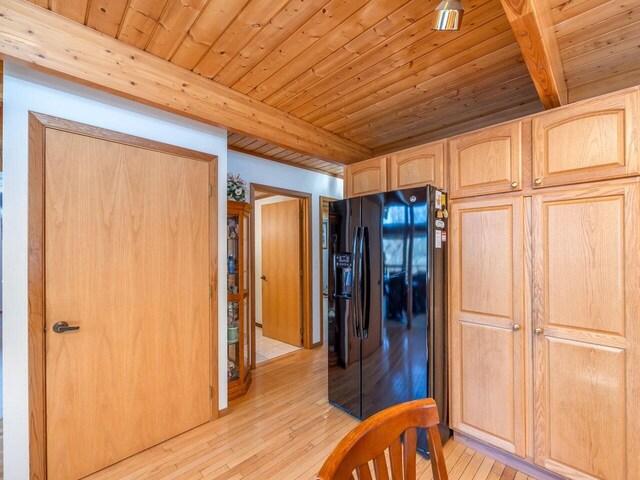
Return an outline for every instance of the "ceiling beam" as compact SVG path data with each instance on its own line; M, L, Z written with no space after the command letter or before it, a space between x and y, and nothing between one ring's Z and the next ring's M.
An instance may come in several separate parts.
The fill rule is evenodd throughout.
M546 109L557 107L567 103L567 86L558 46L553 27L548 0L501 0L501 2L521 50L523 57L541 101Z
M143 51L23 0L0 0L0 58L12 60L106 91L209 124L229 129L289 149L333 162L347 164L372 157L370 149L314 125Z

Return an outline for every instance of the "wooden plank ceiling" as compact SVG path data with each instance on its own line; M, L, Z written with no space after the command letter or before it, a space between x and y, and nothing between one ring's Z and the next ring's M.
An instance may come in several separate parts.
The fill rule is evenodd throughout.
M550 0L552 16L568 89L569 101L572 102L640 84L640 0Z
M44 7L309 122L372 149L378 155L536 112L543 108L500 0L463 0L465 8L463 27L460 32L435 32L430 29L437 0L29 0ZM570 100L596 95L629 84L637 84L640 0L548 0L566 76ZM230 147L340 176L341 168L336 165L240 135L230 134Z
M297 167L316 171L340 178L343 176L343 166L328 162L324 160L295 152L266 142L242 135L228 132L228 149L260 157L266 159L282 163L293 165Z

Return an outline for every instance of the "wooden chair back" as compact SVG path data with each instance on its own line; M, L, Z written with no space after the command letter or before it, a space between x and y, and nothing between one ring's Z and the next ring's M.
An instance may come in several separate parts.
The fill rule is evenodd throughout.
M377 480L416 480L416 470L417 427L427 429L428 444L434 480L448 480L440 435L438 429L439 418L435 402L431 399L421 399L391 407L365 420L344 437L327 459L319 472L317 480L373 480L369 462L373 464L374 475ZM385 453L388 449L389 466Z

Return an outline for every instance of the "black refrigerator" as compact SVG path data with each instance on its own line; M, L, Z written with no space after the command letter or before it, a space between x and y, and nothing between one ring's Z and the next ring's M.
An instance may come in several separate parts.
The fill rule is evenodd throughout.
M358 418L364 419L390 406L420 398L435 398L441 421L440 431L444 442L449 437L447 381L446 274L447 197L443 192L429 186L358 197L332 202L329 208L329 258L328 385L330 402ZM427 446L425 432L421 431L418 438L418 447L426 454Z

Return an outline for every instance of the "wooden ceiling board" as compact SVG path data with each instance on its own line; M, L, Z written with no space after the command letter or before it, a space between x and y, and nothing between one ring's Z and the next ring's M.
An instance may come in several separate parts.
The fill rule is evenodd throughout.
M128 44L140 49L145 49L169 0L130 0L129 4L121 21L117 35L118 39Z
M392 142L381 146L374 150L375 156L378 156L401 150L422 144L472 131L504 122L520 118L527 115L539 112L541 108L539 99L537 98L528 103L518 104L508 109L502 110L499 112L487 112L470 120L461 123L457 123L438 130L434 132L426 132L406 138L400 141Z
M253 152L260 148L265 146L267 143L261 140L255 140L255 141L249 144L244 147L245 150ZM298 154L297 151L296 154Z
M552 20L554 24L558 24L562 22L583 14L592 10L610 1L611 0L549 0L550 2Z
M290 112L295 116L322 125L325 121L317 121L325 117L324 112L350 113L355 101L365 99L374 103L370 96L381 90L387 89L396 93L403 89L407 89L433 75L425 72L437 62L448 60L457 55L459 61L465 63L477 56L483 56L478 50L493 51L515 41L504 16L499 16L494 9L481 7L469 13L467 28L471 29L474 20L480 21L485 28L468 30L457 32L429 32L430 41L418 41L401 49L389 57L379 58L371 65L367 62L359 62L359 68L352 68L337 72L333 75L330 89ZM342 108L347 108L349 112L344 112ZM448 63L441 66L447 68Z
M158 57L165 59L169 59L182 42L186 36L185 32L188 31L199 16L207 3L207 0L169 0L167 5L155 28L155 29L145 49L148 52Z
M225 31L250 0L227 0L223 2L215 1L210 1L203 10L201 15L194 23L189 30L186 36L170 60L176 64L190 70L194 69L202 59L208 52L211 47Z
M387 16L371 27L329 55L321 59L315 59L309 67L299 61L275 73L257 88L274 91L263 101L286 111L294 109L296 105L292 106L298 95L338 69L352 62L370 50L379 46L401 31L411 26L426 15L432 19L431 11L424 3L434 0L412 0Z
M333 0L317 14L290 36L280 46L236 83L232 87L259 100L264 100L272 91L271 85L268 81L272 74L288 70L290 62L297 69L305 69L313 66L318 60L326 57L352 39L377 23L405 2L397 0L380 0L373 2L366 0ZM326 17L331 18L331 22L326 21Z
M259 157L264 159L292 165L297 167L316 172L338 177L342 177L343 171L342 166L329 162L325 160L302 154L254 139L254 138L231 132L228 132L227 137L228 148L231 150Z
M519 65L510 71L506 80L496 76L488 77L477 84L468 85L462 88L453 90L447 95L439 95L430 101L378 118L374 121L370 121L356 128L346 130L341 134L348 138L364 140L377 138L379 132L384 132L385 139L396 130L411 131L415 130L415 124L422 122L433 122L433 118L444 119L456 113L461 109L470 109L478 105L482 105L490 99L498 100L505 99L507 103L517 104L514 95L525 89L530 95L533 91L526 67ZM509 96L505 96L505 92L510 92Z
M478 100L473 104L463 99L456 103L446 105L440 109L435 108L431 115L425 114L413 118L410 122L400 123L384 130L384 136L373 134L364 138L375 150L386 144L401 140L409 134L414 135L422 133L431 133L436 134L436 132L456 123L462 123L473 118L480 117L485 114L493 113L497 115L501 112L513 106L531 102L537 98L537 91L529 84L513 89L508 96L502 95L494 95Z
M50 10L74 21L85 24L89 0L50 0Z
M318 166L310 166L305 164L307 157L303 155L300 159L287 160L283 160L279 158L267 156L263 154L255 152L251 152L229 145L229 150L235 151L267 160L299 168L340 178L343 176L343 167L339 165L334 164L320 160Z
M602 94L618 89L634 86L640 83L640 0L583 0L573 5L566 3L557 3L554 8L555 30L569 93L569 101L576 101Z
M513 37L509 25L503 26L503 30L467 48L464 41L458 39L455 54L446 55L444 50L434 50L408 63L371 82L362 81L358 88L351 89L349 95L340 96L338 90L332 102L325 106L321 106L300 117L319 126L323 127L346 115L367 107L387 98L405 91L415 93L414 87L460 67L470 66L478 59L499 51L513 43ZM497 18L494 22L499 23Z
M86 21L86 25L110 36L115 37L118 32L126 9L128 4L128 0L92 0L90 3Z
M390 120L398 116L405 116L405 112L409 109L434 102L449 102L452 97L462 95L473 95L485 86L489 89L494 89L506 81L519 77L526 71L522 58L516 45L512 44L488 55L482 57L473 63L473 67L456 68L392 96L382 96L380 101L358 109L354 113L348 114L325 126L341 134L379 120Z
M285 7L289 0L250 0L243 9L197 64L194 71L208 78L213 78L240 52L281 9Z
M347 62L338 60L329 62L328 66L320 64L323 68L313 68L314 74L306 84L298 87L298 93L278 104L278 108L291 113L302 109L312 101L318 101L335 93L341 85L351 79L365 78L370 75L369 79L376 79L374 68L389 64L402 61L408 61L412 56L416 56L415 50L419 49L421 45L426 47L431 43L425 40L436 35L431 29L433 19L431 9L429 14L417 19L401 30L394 33L388 37L384 36L380 41L367 50L356 56L347 56Z
M302 26L326 4L327 0L292 0L269 22L261 30L227 65L213 80L230 87L239 80L276 49L296 30Z

